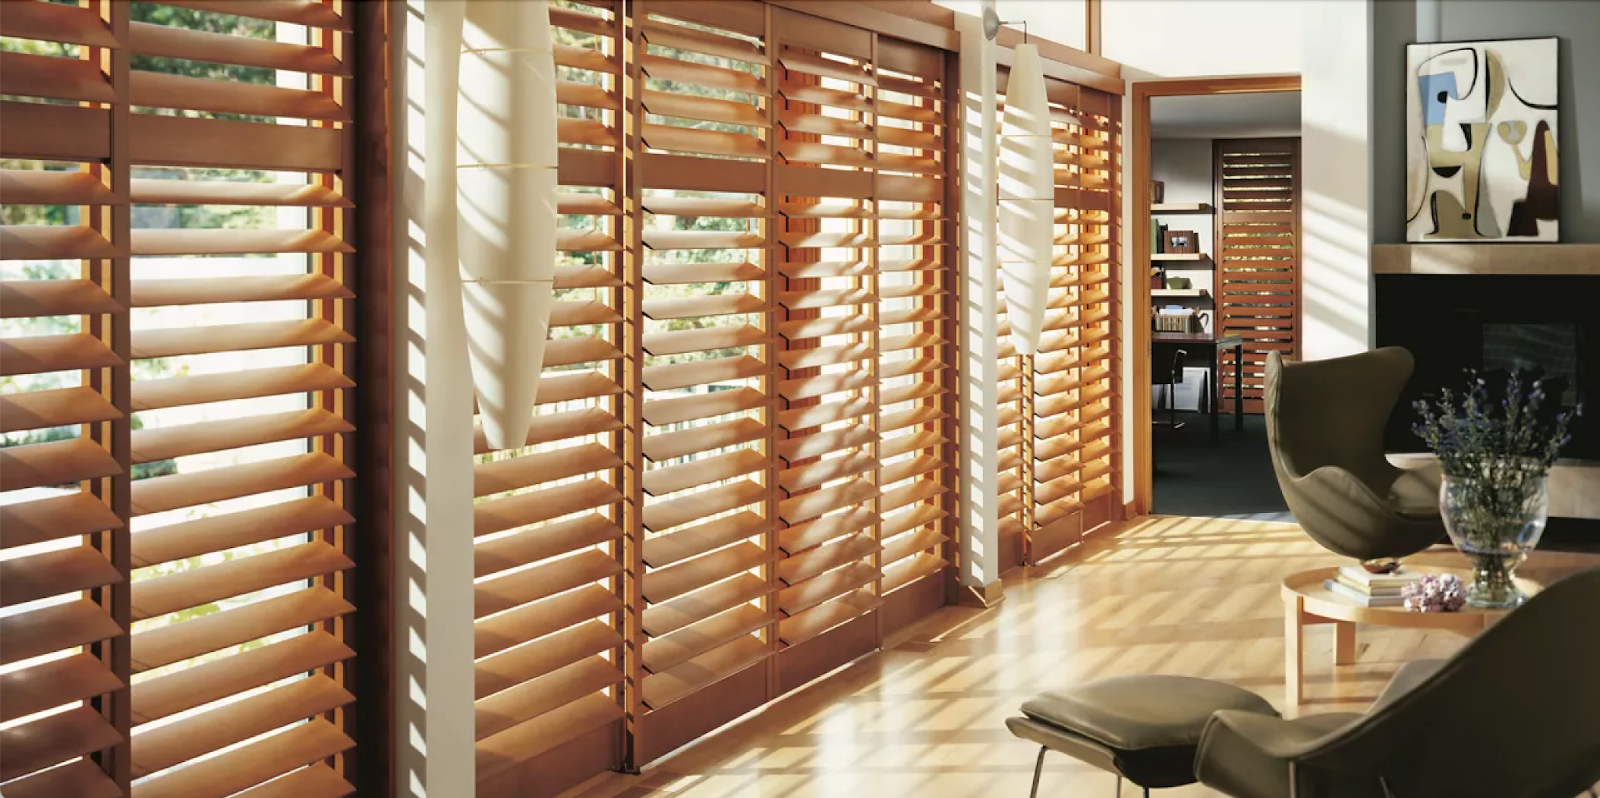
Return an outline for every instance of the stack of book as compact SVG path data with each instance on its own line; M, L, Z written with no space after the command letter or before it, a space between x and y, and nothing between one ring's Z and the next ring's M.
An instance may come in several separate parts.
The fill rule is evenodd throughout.
M1345 565L1340 568L1335 578L1326 580L1325 585L1331 593L1360 605L1370 607L1397 607L1403 605L1402 590L1404 586L1420 579L1422 574L1402 567L1393 572L1384 574L1372 574L1359 565Z

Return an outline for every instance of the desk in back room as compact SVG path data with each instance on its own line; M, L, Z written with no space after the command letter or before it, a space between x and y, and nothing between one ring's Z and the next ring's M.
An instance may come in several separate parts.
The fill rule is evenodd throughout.
M1222 352L1232 348L1235 352L1235 431L1243 430L1242 373L1242 336L1234 334L1217 336L1210 332L1194 333L1152 332L1151 341L1152 374L1157 373L1154 364L1171 362L1171 354L1174 350L1183 349L1191 356L1198 354L1197 350L1208 350L1207 367L1210 373L1209 390L1207 397L1210 419L1210 432L1214 439L1218 433L1218 411L1220 395L1219 377L1222 366Z

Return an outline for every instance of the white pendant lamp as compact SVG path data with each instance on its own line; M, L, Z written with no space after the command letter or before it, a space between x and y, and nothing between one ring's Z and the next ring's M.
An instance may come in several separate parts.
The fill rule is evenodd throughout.
M1009 76L999 141L999 254L1008 321L1017 352L1031 355L1037 351L1047 308L1054 236L1054 183L1049 110L1040 55L1036 46L1025 42L1016 46Z
M549 327L556 256L558 163L555 79L548 6L544 0L467 0L461 43L456 115L457 228L465 322L471 367L485 435L491 448L500 449L524 446L531 423Z

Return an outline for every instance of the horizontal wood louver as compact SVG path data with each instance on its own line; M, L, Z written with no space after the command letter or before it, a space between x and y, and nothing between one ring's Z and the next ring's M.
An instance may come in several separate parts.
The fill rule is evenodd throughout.
M36 698L7 704L38 711L88 702L46 718L51 750L8 736L3 780L91 753L96 757L0 787L6 793L199 797L302 786L308 795L348 795L351 612L352 369L354 72L352 23L334 3L89 3L81 7L32 2L8 4L0 18L0 34L74 45L7 47L0 128L5 200L45 207L43 226L13 228L8 208L3 257L22 261L25 280L4 282L5 317L52 317L55 336L6 338L5 432L60 440L5 449L5 488L44 497L5 506L6 598L39 603L54 631L40 635L8 616L6 689L28 688ZM17 665L19 661L60 651L67 657Z
M1225 364L1218 382L1222 410L1233 411L1236 357L1243 357L1243 394L1246 413L1262 413L1266 357L1275 351L1290 359L1299 357L1300 311L1299 142L1297 138L1218 140L1214 143L1215 205L1218 211L1216 257L1220 333L1243 336L1243 345Z
M5 203L0 241L0 425L0 642L0 791L7 795L124 795L115 763L127 757L126 705L127 601L126 544L128 415L127 398L127 163L114 157L113 123L126 124L125 39L118 35L122 11L100 2L83 8L28 3L0 9L0 34L7 36L0 59L0 200ZM91 120L91 134L76 136L67 126L77 120Z
M655 727L657 714L681 717L680 703L772 656L770 595L773 459L770 453L773 335L771 327L769 162L772 156L772 65L766 42L765 12L759 4L648 2L634 6L639 36L638 95L640 99L639 223L642 462L638 589L642 603L637 671L642 734Z
M597 762L597 770L615 761L617 729L623 715L621 649L622 501L622 322L623 164L622 17L610 3L561 3L549 7L558 82L559 200L561 218L555 304L535 417L524 447L491 451L479 421L475 423L474 509L476 774L480 796L510 795L540 763L564 758Z
M1001 508L1003 549L1021 553L1027 563L1037 563L1081 539L1084 532L1114 517L1120 483L1119 290L1118 283L1120 201L1116 189L1120 158L1119 102L1108 94L1047 77L1055 167L1055 241L1048 307L1038 354L1017 357L1009 343L1003 341L1002 354L1012 358L1002 372Z

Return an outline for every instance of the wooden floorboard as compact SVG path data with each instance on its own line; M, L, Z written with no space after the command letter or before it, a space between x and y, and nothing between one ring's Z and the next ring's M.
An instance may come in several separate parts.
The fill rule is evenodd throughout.
M1034 693L1104 676L1154 672L1222 679L1258 692L1289 715L1365 708L1401 664L1412 659L1449 656L1465 639L1447 633L1358 627L1356 664L1332 668L1332 626L1309 627L1306 632L1306 703L1297 709L1284 706L1281 579L1292 572L1340 563L1291 524L1196 518L1151 518L1090 539L1036 568L1018 569L1005 577L1004 601L989 610L950 608L940 612L880 653L857 662L666 758L640 776L604 775L572 791L567 798L828 798L855 796L942 798L1027 795L1036 747L1009 735L1002 722ZM1048 756L1040 795L1107 795L1114 777L1063 756ZM1600 561L1600 556L1536 552L1518 573L1545 582ZM1464 565L1456 552L1443 546L1412 559L1419 564ZM1201 786L1159 791L1175 798L1216 795ZM1125 785L1123 797L1139 794Z

